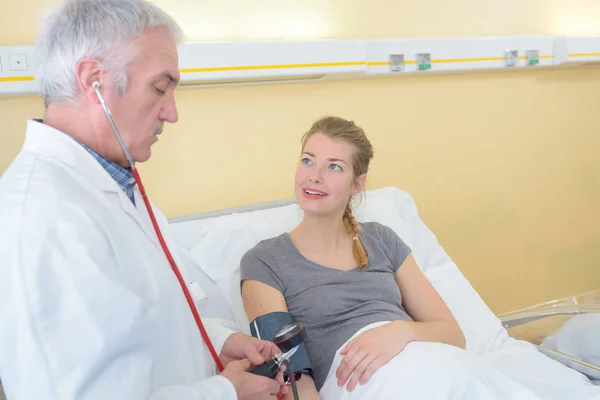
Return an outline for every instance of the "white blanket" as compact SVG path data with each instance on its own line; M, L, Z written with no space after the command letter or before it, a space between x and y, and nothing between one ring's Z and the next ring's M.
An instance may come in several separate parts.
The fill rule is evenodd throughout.
M392 361L382 368L365 387L358 387L351 396L338 388L335 379L328 381L322 390L325 399L384 399L389 398L434 399L566 399L571 400L600 398L600 387L595 387L582 375L539 353L533 345L511 339L501 323L477 293L419 216L416 205L409 194L396 188L386 188L367 192L366 198L354 213L360 222L376 221L389 226L410 246L419 266L453 313L467 339L467 351L438 344L426 343L412 343ZM188 255L187 259L193 279L199 282L206 297L196 301L203 317L217 317L228 321L239 330L248 333L249 323L245 314L240 293L239 265L242 255L260 241L291 230L301 221L302 213L295 204L268 209L172 224L171 228L181 250ZM594 344L593 331L586 329L584 333L588 344ZM339 358L334 363L336 368Z
M438 343L413 342L408 344L403 351L378 370L364 386L359 385L350 393L346 388L338 386L335 371L342 358L338 351L325 383L320 392L322 400L381 399L413 399L426 400L430 399L465 400L469 399L480 400L550 400L557 399L572 400L579 399L583 400L600 399L600 388L592 385L583 376L544 356L528 343L514 341L482 356L451 346ZM354 334L353 338L359 335L366 330L385 324L385 322L371 325Z

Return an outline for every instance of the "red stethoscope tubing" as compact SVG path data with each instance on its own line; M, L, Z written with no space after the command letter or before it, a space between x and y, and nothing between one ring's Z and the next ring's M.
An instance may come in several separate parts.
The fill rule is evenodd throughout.
M185 282L168 247L156 220L155 216L146 193L139 174L136 168L133 168L132 171L137 183L139 191L142 196L153 226L163 250L178 280L201 335L209 350L209 351L221 373L224 369L223 364L216 352L216 351L208 335L197 310L193 301L193 299ZM281 393L276 399L280 400L284 397Z
M138 171L134 168L132 172L135 178L149 215L158 238L164 252L178 280L201 335L207 346L218 368L222 372L224 368L223 364L216 352L216 351L208 335L196 308L192 297L187 286L165 241L157 222L153 211L147 196Z

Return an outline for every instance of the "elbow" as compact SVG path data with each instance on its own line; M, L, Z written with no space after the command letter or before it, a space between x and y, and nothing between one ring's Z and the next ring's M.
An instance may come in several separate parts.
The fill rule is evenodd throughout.
M463 332L457 321L453 320L445 320L445 343L462 349L466 349L466 337Z
M462 349L466 349L466 338L462 330L458 324L459 323L455 323L456 337L456 346Z
M461 330L459 340L458 347L464 350L465 348L466 350L466 339L464 335Z

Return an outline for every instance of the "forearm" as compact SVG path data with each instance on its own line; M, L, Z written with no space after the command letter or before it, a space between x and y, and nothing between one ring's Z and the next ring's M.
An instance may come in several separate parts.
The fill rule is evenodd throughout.
M410 329L410 341L427 342L435 342L449 344L464 349L466 345L466 340L464 335L458 324L453 321L440 320L440 321L419 322L397 321L406 324Z
M226 328L217 321L211 318L204 318L202 320L206 331L217 354L220 356L224 345L228 338L235 332L227 328Z
M314 381L312 377L307 375L302 375L301 379L296 382L299 398L303 400L320 400L321 398L319 394L316 389ZM284 400L294 400L293 392L291 385L288 388L288 393L285 395Z

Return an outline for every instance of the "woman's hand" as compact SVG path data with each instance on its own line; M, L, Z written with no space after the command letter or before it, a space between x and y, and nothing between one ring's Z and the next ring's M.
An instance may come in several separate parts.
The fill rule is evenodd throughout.
M364 385L375 372L382 366L403 350L406 345L412 340L413 333L410 321L393 321L382 326L368 330L349 342L340 354L344 357L336 371L336 376L338 379L338 386L344 386L348 381L347 390L351 391L355 388L357 383Z

